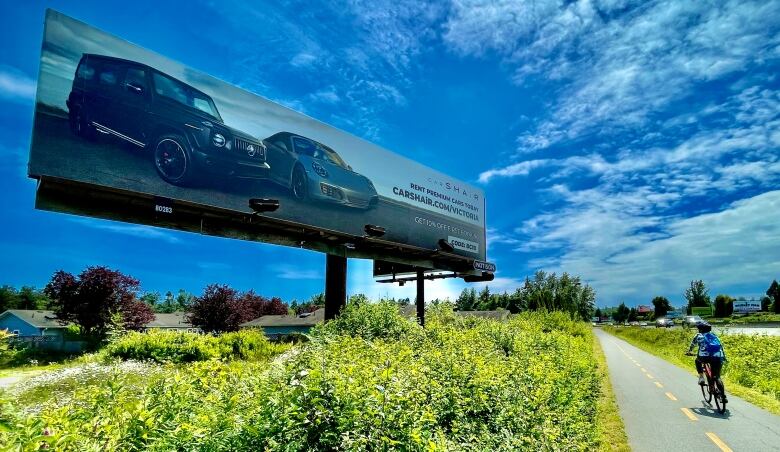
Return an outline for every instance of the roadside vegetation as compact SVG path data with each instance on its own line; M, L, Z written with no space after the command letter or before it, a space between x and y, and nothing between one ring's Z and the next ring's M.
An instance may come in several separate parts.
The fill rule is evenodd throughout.
M396 304L386 303L350 303L339 319L313 329L309 341L278 350L251 335L206 339L199 352L182 352L181 340L190 336L127 334L81 365L32 378L12 391L2 394L0 449L36 450L47 446L59 450L490 450L628 450L607 443L626 442L615 407L605 386L606 372L589 325L563 313L523 313L505 322L455 315L449 304L429 308L425 330L399 314ZM145 362L124 359L146 357Z
M198 361L207 361L212 359L227 360L265 361L289 349L289 344L271 343L261 330L242 330L217 336L177 331L151 331L143 333L131 332L121 336L107 346L103 352L107 357L125 360L152 361L159 363L184 363Z
M780 414L780 336L770 336L729 334L720 336L728 359L722 374L727 391L743 398L776 414ZM604 330L629 342L647 351L663 358L694 373L693 358L685 355L696 330L680 330L615 327L605 327Z

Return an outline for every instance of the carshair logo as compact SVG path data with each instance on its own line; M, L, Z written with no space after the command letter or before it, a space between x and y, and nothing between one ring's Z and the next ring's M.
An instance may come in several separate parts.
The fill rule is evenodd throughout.
M448 242L456 249L461 250L473 253L479 253L479 244L477 243L460 238L451 236L448 236Z

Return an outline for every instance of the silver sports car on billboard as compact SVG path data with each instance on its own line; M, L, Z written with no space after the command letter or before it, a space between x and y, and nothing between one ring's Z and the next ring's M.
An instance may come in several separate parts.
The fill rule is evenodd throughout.
M270 166L270 178L275 182L290 189L295 198L301 200L316 200L365 209L375 207L378 201L378 194L372 182L365 176L356 172L330 147L308 138L287 132L279 132L263 140L267 150L267 162Z

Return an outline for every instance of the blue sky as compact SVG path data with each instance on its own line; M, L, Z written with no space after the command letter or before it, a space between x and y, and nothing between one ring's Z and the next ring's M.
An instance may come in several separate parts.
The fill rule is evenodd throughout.
M5 44L0 61L0 254L0 284L43 286L57 268L76 272L88 265L108 265L141 279L144 290L166 291L181 288L197 293L211 281L290 299L307 297L322 290L324 255L300 250L36 211L33 207L35 183L25 177L44 12L49 7L336 126L486 190L489 256L500 268L491 290L511 290L536 269L577 274L595 287L601 305L648 303L654 295L665 295L678 305L689 280L702 278L714 293L759 296L780 271L780 2L719 1L715 2L609 0L512 2L455 1L426 5L418 1L332 2L192 2L184 9L176 2L138 0L119 14L103 2L16 2L0 19L0 37ZM350 261L349 292L413 297L413 289L373 284L369 261ZM455 297L465 285L454 280L428 284L430 296Z

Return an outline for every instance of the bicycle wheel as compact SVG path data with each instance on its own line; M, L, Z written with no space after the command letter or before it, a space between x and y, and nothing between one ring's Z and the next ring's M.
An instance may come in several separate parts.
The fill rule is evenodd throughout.
M705 402L709 404L712 398L712 395L710 391L710 387L708 383L704 385L700 385L703 397Z
M713 389L715 390L714 397L717 412L721 414L725 413L726 409L726 403L723 399L724 391L721 383L716 383Z

